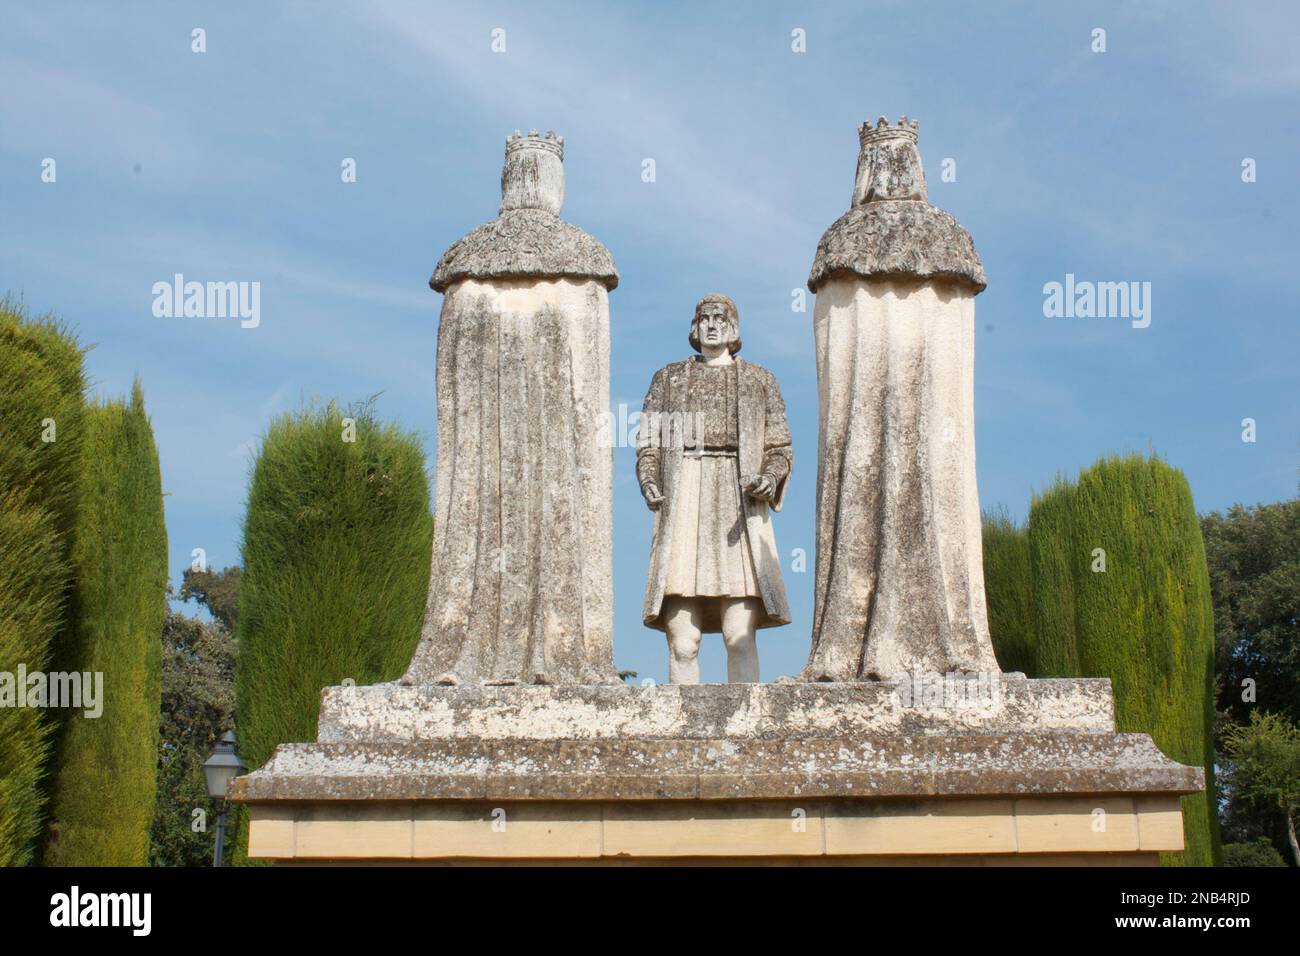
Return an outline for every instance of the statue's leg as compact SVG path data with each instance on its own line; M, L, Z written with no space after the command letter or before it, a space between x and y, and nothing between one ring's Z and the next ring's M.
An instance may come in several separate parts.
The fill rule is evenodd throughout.
M662 617L666 625L669 650L669 682L675 684L699 684L699 667L698 654L701 640L700 611L697 598L669 595L664 598Z
M757 683L759 679L759 667L756 643L756 627L761 611L761 599L751 597L736 599L722 599L722 630L728 658L728 682Z

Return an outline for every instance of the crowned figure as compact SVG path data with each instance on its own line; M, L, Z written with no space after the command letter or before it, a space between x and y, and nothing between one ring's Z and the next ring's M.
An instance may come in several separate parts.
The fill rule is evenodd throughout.
M801 678L813 681L887 680L905 674L998 673L987 622L982 559L981 519L976 481L973 393L975 296L986 287L985 275L969 234L951 215L929 204L914 121L890 125L883 119L863 125L851 208L821 237L807 286L816 296L813 320L820 401L815 590L811 655Z

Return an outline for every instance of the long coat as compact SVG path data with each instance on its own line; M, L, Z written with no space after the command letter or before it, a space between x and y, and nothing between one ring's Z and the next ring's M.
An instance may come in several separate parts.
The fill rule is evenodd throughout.
M673 549L674 506L677 500L680 469L686 449L681 441L662 441L655 413L686 412L687 366L698 357L668 365L655 374L644 403L638 440L638 472L644 475L649 458L649 471L656 475L664 500L654 515L651 556L642 620L650 628L667 630L661 614ZM767 453L780 454L791 466L790 437L782 398L774 376L764 367L736 358L737 374L738 470L741 477L759 475ZM762 628L789 624L790 616L770 514L781 509L789 476L788 472L778 483L770 507L741 490L748 542L764 612L756 626ZM703 601L702 631L709 633L721 632L719 601Z

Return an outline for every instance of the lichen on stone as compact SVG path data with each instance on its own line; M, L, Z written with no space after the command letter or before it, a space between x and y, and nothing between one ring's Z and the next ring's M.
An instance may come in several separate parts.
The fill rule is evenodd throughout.
M853 207L828 228L819 241L807 286L814 294L823 282L835 273L850 273L865 277L912 277L920 279L947 279L969 284L977 293L986 287L987 280L969 232L950 214L922 200L878 200Z
M453 283L464 279L525 278L552 279L562 278L595 279L612 291L618 285L618 274L611 255L604 245L580 228L543 209L509 209L452 244L439 260L429 284L435 291L444 292Z

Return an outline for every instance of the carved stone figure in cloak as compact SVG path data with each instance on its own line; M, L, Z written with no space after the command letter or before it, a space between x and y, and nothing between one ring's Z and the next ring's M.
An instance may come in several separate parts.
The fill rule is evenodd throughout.
M814 322L820 401L815 593L812 650L802 679L813 681L889 680L908 673L999 672L990 640L983 579L981 529L975 466L974 388L974 299L987 283L970 235L951 215L929 204L915 125L904 118L897 126L863 124L851 209L826 231L818 246L808 285L816 295Z
M619 684L612 662L612 447L601 437L609 405L609 293L619 281L610 254L599 241L559 217L564 195L563 138L517 133L507 140L500 215L454 243L441 258L429 284L444 295L438 332L436 520L428 604L421 639L403 684Z
M642 495L654 515L653 541L643 615L645 625L666 632L669 649L669 678L672 683L699 683L698 652L702 634L722 632L728 658L729 682L758 682L757 629L789 624L790 617L770 515L781 508L793 462L791 441L779 387L769 370L736 357L741 346L738 310L729 297L712 293L697 304L688 341L700 354L656 372L644 403L638 440L637 473Z

